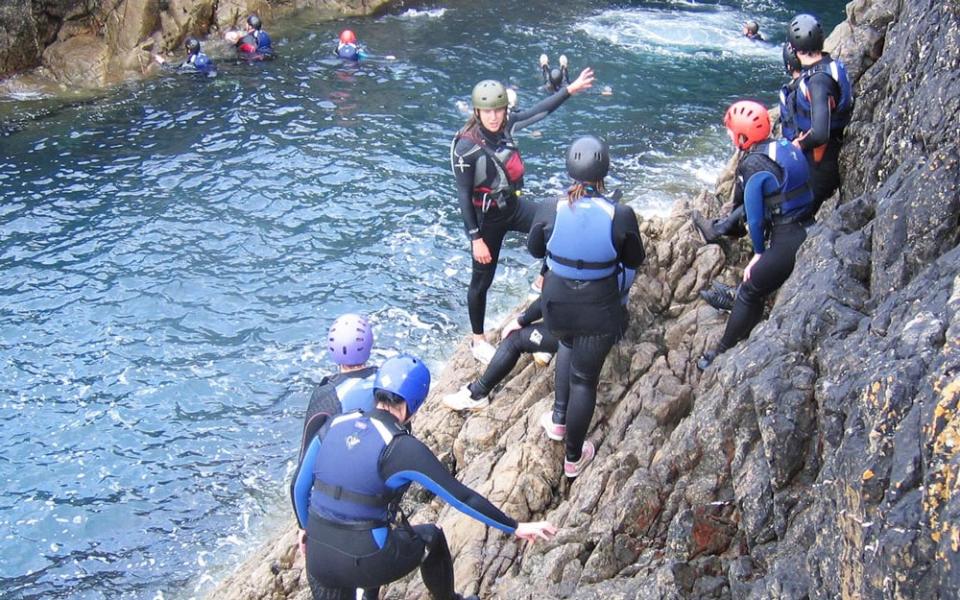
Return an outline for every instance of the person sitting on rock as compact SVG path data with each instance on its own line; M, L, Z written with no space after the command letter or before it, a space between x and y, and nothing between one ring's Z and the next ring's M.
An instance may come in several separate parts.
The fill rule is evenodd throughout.
M731 313L722 336L717 345L703 354L696 364L701 371L707 369L717 356L747 337L762 317L766 298L780 288L793 271L797 253L807 234L801 222L808 213L813 202L813 194L809 184L809 170L806 159L798 149L785 139L770 140L771 125L767 109L755 101L739 101L730 106L723 120L736 149L743 152L736 167L736 197L741 198L754 255L745 269L743 282L738 288Z
M201 43L195 37L187 37L184 43L184 47L188 57L181 63L175 66L170 65L162 56L154 55L154 59L163 66L173 68L177 71L183 73L200 73L211 76L216 74L216 69L214 64L208 56L201 51Z
M545 54L541 54L539 61L543 82L542 88L550 93L554 93L558 91L565 85L570 83L568 69L568 61L566 55L560 55L559 60L559 67L551 69L549 65L549 57Z
M272 58L274 53L270 36L262 28L262 22L259 16L251 13L245 20L245 32L229 31L224 36L226 40L236 46L238 57L244 60L255 61L268 60Z
M759 24L753 20L749 20L744 23L742 31L744 37L752 41L765 41L759 30Z
M399 510L401 498L412 483L419 483L455 508L489 526L528 541L553 538L557 530L550 522L519 523L452 476L430 449L405 427L427 398L431 373L418 358L402 355L383 362L374 382L375 409L369 412L355 411L330 418L312 439L298 467L290 490L300 531L300 549L305 555L308 581L315 598L353 598L354 589L363 588L367 598L377 598L379 587L400 579L419 566L423 581L433 599L451 600L463 598L455 592L453 562L443 530L433 524L410 525Z
M533 221L528 238L528 249L535 258L546 258L548 269L544 279L541 300L546 327L560 342L556 363L555 406L563 407L562 414L545 412L540 422L551 439L565 439L564 475L576 478L594 458L596 448L586 437L595 408L599 376L607 355L624 329L621 284L623 267L637 269L645 257L636 215L632 208L616 202L616 196L607 197L604 182L609 170L609 150L606 142L594 136L583 136L572 143L567 153L567 171L574 183L563 198L541 205Z
M788 26L787 39L793 48L802 67L795 96L795 113L796 135L792 143L802 151L807 158L810 168L810 183L814 195L811 216L815 215L821 206L840 186L839 153L842 145L844 129L850 120L854 103L852 86L843 63L823 51L824 33L818 19L814 15L802 14L796 16Z
M531 353L536 364L547 367L558 349L559 343L542 322L541 302L538 295L523 313L511 320L502 331L500 344L497 348L492 360L480 378L463 387L455 393L444 396L442 403L452 410L481 410L489 405L489 394L510 372L518 361L522 353ZM624 268L621 286L621 301L626 319L626 306L628 292L635 278L636 270ZM565 423L566 404L554 408L554 414L560 414L559 423Z
M327 342L329 356L339 369L333 376L323 378L314 388L305 414L301 447L301 456L322 422L329 416L356 410L370 411L374 409L373 385L377 367L367 365L374 342L372 327L366 317L356 314L344 314L337 318L328 331Z

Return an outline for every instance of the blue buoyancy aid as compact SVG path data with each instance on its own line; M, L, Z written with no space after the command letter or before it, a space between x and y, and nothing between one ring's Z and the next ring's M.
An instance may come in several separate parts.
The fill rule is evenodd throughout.
M346 43L348 44L339 44L335 52L335 53L339 58L347 60L360 60L360 52L358 46L355 44Z
M797 80L794 80L782 86L779 93L779 106L782 137L792 142L797 136L796 111Z
M750 151L764 154L781 168L782 175L779 189L773 194L764 196L765 215L767 219L784 218L805 214L813 203L813 194L809 184L809 165L801 150L785 139L755 145Z
M376 371L374 371L366 377L346 377L335 386L337 395L341 405L341 412L345 413L357 410L368 412L374 409L375 405L373 390L373 385L376 375Z
M547 243L547 265L552 272L561 277L574 280L599 280L614 274L618 269L617 251L613 243L613 221L615 213L615 205L602 196L584 196L572 205L565 199L557 201L557 215L551 236Z
M272 41L269 35L264 30L256 30L255 35L257 46L256 51L261 54L267 55L272 54Z
M398 423L381 420L374 415L365 415L359 411L334 417L325 433L321 432L321 444L313 469L314 481L310 496L310 510L325 519L339 522L368 524L372 528L386 526L392 519L393 506L402 494L404 488L397 490L387 487L379 472L379 460L384 450L397 435L403 435L407 433Z
M840 91L840 98L835 100L831 107L831 121L830 126L831 132L842 130L849 123L854 103L852 88L846 69L842 62L827 56L815 65L803 71L799 79L795 103L796 126L798 132L809 131L812 126L811 115L811 100L808 85L810 78L819 73L826 73L836 82Z

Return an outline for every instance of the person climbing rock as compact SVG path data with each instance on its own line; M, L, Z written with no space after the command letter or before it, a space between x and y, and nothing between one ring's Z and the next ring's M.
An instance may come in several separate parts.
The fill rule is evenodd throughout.
M802 67L795 49L786 41L782 48L782 57L786 74L792 79L783 85L779 92L779 118L781 126L781 137L792 142L797 136L796 109L796 94L801 75Z
M823 202L837 190L840 184L839 157L845 127L849 123L854 104L852 86L843 63L823 51L824 33L820 22L814 15L800 14L793 18L787 29L787 40L794 50L802 68L795 96L795 114L796 136L791 142L806 155L810 168L810 183L814 196L810 215L814 217Z
M226 32L224 36L226 40L236 46L238 59L251 61L259 61L273 59L274 53L271 37L262 28L262 22L259 16L255 14L250 14L245 21L245 28L244 32L232 31Z
M200 41L193 37L187 37L184 42L184 48L187 55L185 60L177 65L172 65L165 60L162 56L154 55L154 59L161 65L165 67L170 67L181 73L199 73L210 76L216 75L216 69L214 64L210 58L202 51Z
M484 79L475 86L472 93L473 114L452 141L450 151L451 168L455 177L458 200L466 232L471 244L472 274L467 296L468 309L473 337L472 349L474 357L482 363L489 364L496 350L484 337L484 326L487 292L494 278L503 241L507 231L528 232L536 209L533 202L521 197L524 171L524 164L514 138L516 131L541 120L555 110L571 96L591 87L594 80L593 70L586 67L573 82L525 110L508 111L508 96L506 87L498 81Z
M353 313L342 315L336 319L328 331L327 346L330 358L337 366L337 373L329 377L324 377L313 389L305 415L301 447L301 456L322 422L329 416L356 410L370 411L374 408L373 385L377 367L367 365L375 338L367 317Z
M452 476L427 446L404 428L426 399L430 385L430 372L418 358L402 355L383 362L374 382L375 409L369 412L355 411L328 419L313 438L301 460L290 488L295 513L300 529L300 548L305 554L308 581L315 598L351 598L355 589L362 588L367 598L377 598L379 587L404 577L418 566L430 596L438 600L463 598L455 592L453 562L443 531L435 524L410 525L399 509L401 498L412 483L418 483L470 517L523 540L551 539L558 530L548 522L517 522Z
M735 182L741 197L754 254L746 268L722 337L716 346L702 355L696 364L700 370L706 370L718 356L748 336L762 317L766 298L781 287L793 271L797 253L807 234L801 222L809 212L813 200L807 161L799 150L785 139L770 140L771 125L767 109L755 101L739 101L730 106L723 120L734 145L742 154L737 164Z
M607 355L625 327L621 294L627 274L623 268L637 269L646 257L633 209L607 197L604 181L609 171L609 150L606 142L594 135L575 139L567 152L566 167L573 184L562 199L541 206L533 222L528 239L528 249L535 258L546 258L548 269L544 280L541 301L546 327L560 342L556 363L554 411L543 414L541 423L551 440L565 439L564 473L568 477L577 477L595 456L595 447L586 437L595 407L600 372Z

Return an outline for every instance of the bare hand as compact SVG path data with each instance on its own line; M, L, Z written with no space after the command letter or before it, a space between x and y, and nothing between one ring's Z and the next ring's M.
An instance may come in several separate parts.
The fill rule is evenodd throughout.
M505 339L512 333L522 328L522 327L517 318L514 318L504 327L501 333L501 340Z
M758 261L763 254L755 254L751 260L748 264L744 271L744 281L749 281L751 273L753 267Z
M472 251L474 260L481 264L488 264L493 260L488 247L482 238L480 238L472 241Z
M810 133L810 131L806 131L798 135L792 142L795 147L801 150L803 150L801 143L801 141L807 137Z
M595 78L593 70L589 67L586 67L579 75L576 79L567 86L567 90L569 94L573 95L589 88L592 87Z
M553 538L557 532L557 528L547 521L533 522L519 523L515 531L515 536L526 541L535 542L538 538L548 540Z
M154 54L153 57L154 59L157 63L162 65L166 62L164 58L162 56Z
M306 557L306 551L307 535L306 531L301 529L298 535L298 544L300 552Z

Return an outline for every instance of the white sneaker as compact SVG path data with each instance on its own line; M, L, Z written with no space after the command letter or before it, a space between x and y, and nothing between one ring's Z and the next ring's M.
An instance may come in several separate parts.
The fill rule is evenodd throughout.
M542 413L539 423L544 430L548 438L555 441L562 441L564 438L566 429L564 425L553 423L552 416L552 411Z
M543 367L548 366L552 360L554 354L547 352L535 352L531 354L534 361L538 366Z
M564 473L567 478L574 478L580 475L583 470L595 457L595 445L588 440L583 443L581 458L575 462L571 462L565 459L564 462Z
M485 340L480 341L474 341L471 348L473 357L479 362L487 366L491 361L495 353L495 348L490 343Z
M470 391L469 386L465 385L456 392L452 394L445 395L441 402L447 407L455 411L472 410L479 410L489 406L489 399L486 397L474 400Z

